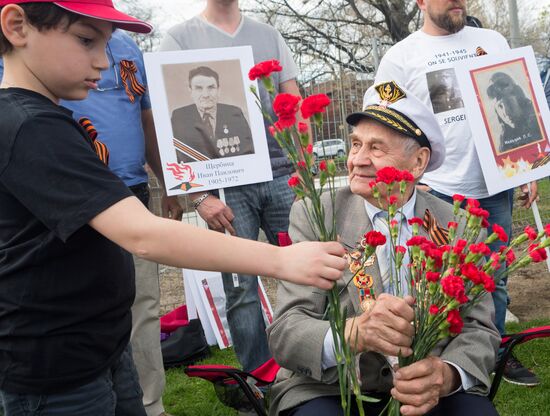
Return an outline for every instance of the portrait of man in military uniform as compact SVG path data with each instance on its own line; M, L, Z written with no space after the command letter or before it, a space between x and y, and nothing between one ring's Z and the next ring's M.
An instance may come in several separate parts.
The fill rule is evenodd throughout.
M434 114L435 114L459 108L463 108L464 106L461 94L455 72L453 68L448 68L427 73L426 76L432 105Z
M199 66L189 70L188 83L189 91L193 104L177 108L172 112L171 121L175 147L178 162L189 162L245 155L254 153L254 145L250 128L241 108L233 105L219 103L220 93L220 78L217 72L207 66Z

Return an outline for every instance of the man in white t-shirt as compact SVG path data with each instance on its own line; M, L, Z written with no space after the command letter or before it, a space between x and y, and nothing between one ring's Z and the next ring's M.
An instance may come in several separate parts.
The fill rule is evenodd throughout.
M486 54L497 54L510 49L503 35L491 30L466 26L466 0L416 0L424 16L423 27L389 49L381 61L374 84L393 80L412 92L434 111L445 137L446 161L440 168L423 176L424 189L445 200L452 201L453 194L462 194L479 200L482 207L490 212L489 222L500 224L510 236L512 223L510 199L508 191L489 196L475 148L473 135L468 122L454 67L464 61ZM507 363L504 378L516 384L535 385L539 383L538 378L513 357ZM506 279L502 279L493 295L496 313L496 326L503 335L507 303ZM527 208L536 197L536 182L531 187L531 194L525 202ZM490 247L495 251L502 243L498 242ZM524 195L528 190L524 187Z
M161 51L229 47L251 45L255 64L272 58L279 60L283 70L272 74L276 92L300 95L296 80L298 71L288 48L279 32L270 26L240 14L238 0L207 0L205 9L201 14L169 29L160 46ZM290 208L295 196L287 183L292 171L291 164L281 148L270 134L266 124L266 133L271 165L274 179L268 182L235 187L225 189L225 204L213 194L198 193L190 194L198 213L208 224L211 229L226 231L244 238L256 240L261 227L272 244L278 243L278 233L286 233L288 229ZM236 281L231 274L224 273L223 277L228 321L236 354L244 370L251 371L272 357L268 347L256 279L239 275ZM259 89L263 109L271 113L272 119L277 119L272 110L271 98L260 82Z

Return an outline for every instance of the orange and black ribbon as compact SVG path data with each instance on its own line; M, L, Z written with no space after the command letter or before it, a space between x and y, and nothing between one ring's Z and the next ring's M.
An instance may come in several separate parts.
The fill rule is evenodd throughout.
M98 135L97 131L90 120L85 117L83 117L78 120L79 123L86 132L88 136L92 142L95 151L101 161L107 166L109 162L109 152L107 147L104 143L97 139Z
M430 237L433 242L440 246L448 244L449 242L448 230L440 226L437 222L435 218L427 208L424 215L423 223L423 227L428 233Z
M141 96L145 93L146 89L143 85L138 82L136 75L137 71L137 67L133 61L125 60L121 60L119 66L120 64L120 73L123 84L127 95L133 104L135 100L135 96Z

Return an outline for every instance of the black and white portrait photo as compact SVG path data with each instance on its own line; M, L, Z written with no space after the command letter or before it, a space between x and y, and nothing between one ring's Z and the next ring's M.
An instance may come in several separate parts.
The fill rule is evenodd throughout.
M492 107L498 124L491 127L495 134L493 138L499 153L507 152L542 139L542 135L538 120L530 93L520 86L509 73L502 71L497 71L492 74L486 87L486 94L492 101L488 107Z
M454 68L448 68L427 73L426 75L429 92L433 110L435 114L464 107L462 98L455 73Z
M171 123L177 160L184 163L253 154L254 145L247 115L246 103L244 99L239 60L167 65L163 68L165 77L168 100L172 100Z

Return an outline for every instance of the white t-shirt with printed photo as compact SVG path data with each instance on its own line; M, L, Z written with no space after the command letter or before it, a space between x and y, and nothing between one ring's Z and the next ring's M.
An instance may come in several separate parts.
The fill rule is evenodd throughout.
M446 159L440 168L423 176L422 181L436 191L449 195L459 193L474 198L484 198L489 196L474 143L474 137L468 122L461 93L454 68L462 62L484 54L494 54L506 51L509 47L504 37L495 31L467 26L458 33L445 36L431 36L420 30L390 48L381 61L374 84L392 80L416 96L434 111L445 137Z

